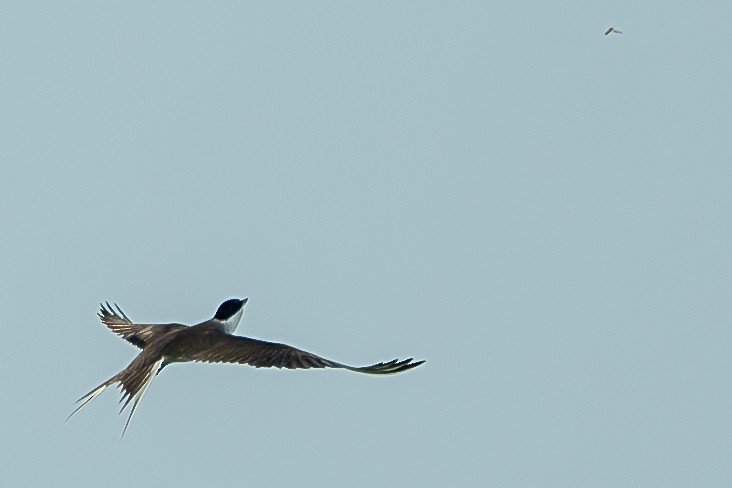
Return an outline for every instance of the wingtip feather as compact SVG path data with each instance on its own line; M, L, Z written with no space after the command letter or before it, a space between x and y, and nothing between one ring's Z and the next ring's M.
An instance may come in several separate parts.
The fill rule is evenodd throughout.
M357 372L369 374L395 374L410 370L426 362L425 360L413 362L413 358L408 358L404 360L393 359L395 360L358 368L353 368L349 367L350 370Z

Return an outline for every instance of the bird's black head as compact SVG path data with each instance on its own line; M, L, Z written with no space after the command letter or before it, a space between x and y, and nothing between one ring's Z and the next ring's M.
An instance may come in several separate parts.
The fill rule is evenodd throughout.
M223 321L225 321L229 319L239 312L244 306L247 302L249 298L239 299L234 298L224 301L218 308L214 317L216 319Z

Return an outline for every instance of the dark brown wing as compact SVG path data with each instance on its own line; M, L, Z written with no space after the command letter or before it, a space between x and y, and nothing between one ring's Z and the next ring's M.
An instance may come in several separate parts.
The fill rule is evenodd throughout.
M412 358L400 361L394 360L363 367L353 367L329 360L308 352L283 344L274 343L227 334L213 327L200 327L196 326L181 334L163 349L163 354L168 358L180 361L220 362L246 364L256 367L272 367L294 369L323 368L338 368L367 374L393 374L408 370L421 365L424 361L413 362Z
M130 320L116 303L114 305L115 309L107 302L104 304L100 304L100 311L98 315L101 321L113 332L117 334L132 344L140 348L144 348L149 342L156 338L168 333L173 329L182 329L188 327L180 324L135 324Z
M614 29L615 28L611 27L603 34L606 36L610 34L612 32L613 32Z

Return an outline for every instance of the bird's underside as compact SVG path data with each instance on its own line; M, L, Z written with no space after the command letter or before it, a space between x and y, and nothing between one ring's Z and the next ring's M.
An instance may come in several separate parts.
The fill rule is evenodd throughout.
M223 331L214 319L192 326L177 324L134 324L124 313L118 305L102 304L98 315L102 322L113 332L142 350L126 368L78 400L78 407L68 416L67 420L85 405L108 387L118 383L122 393L120 414L132 401L132 407L123 431L124 435L142 397L156 375L168 364L175 362L198 362L246 364L257 368L270 367L293 369L326 368L346 369L354 372L377 375L388 375L407 371L424 363L411 358L378 363L362 367L345 365L287 345L232 335Z

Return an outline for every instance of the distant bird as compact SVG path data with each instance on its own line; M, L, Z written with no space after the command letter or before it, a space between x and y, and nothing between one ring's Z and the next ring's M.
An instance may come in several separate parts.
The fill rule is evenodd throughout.
M606 36L612 33L621 34L623 34L623 32L614 28L615 27L611 27L607 29L604 34Z
M248 299L233 299L225 300L218 308L213 318L192 326L173 323L169 324L137 324L132 322L115 303L114 308L108 303L100 305L99 318L109 329L143 350L126 368L85 395L76 402L81 404L67 417L67 421L85 405L111 385L118 383L123 393L120 403L124 402L120 413L134 400L121 437L123 438L140 401L156 375L167 365L176 362L199 362L247 364L256 367L272 367L293 369L324 368L338 368L366 374L393 374L409 370L422 364L426 361L394 360L363 367L348 366L287 345L232 335L243 316Z

